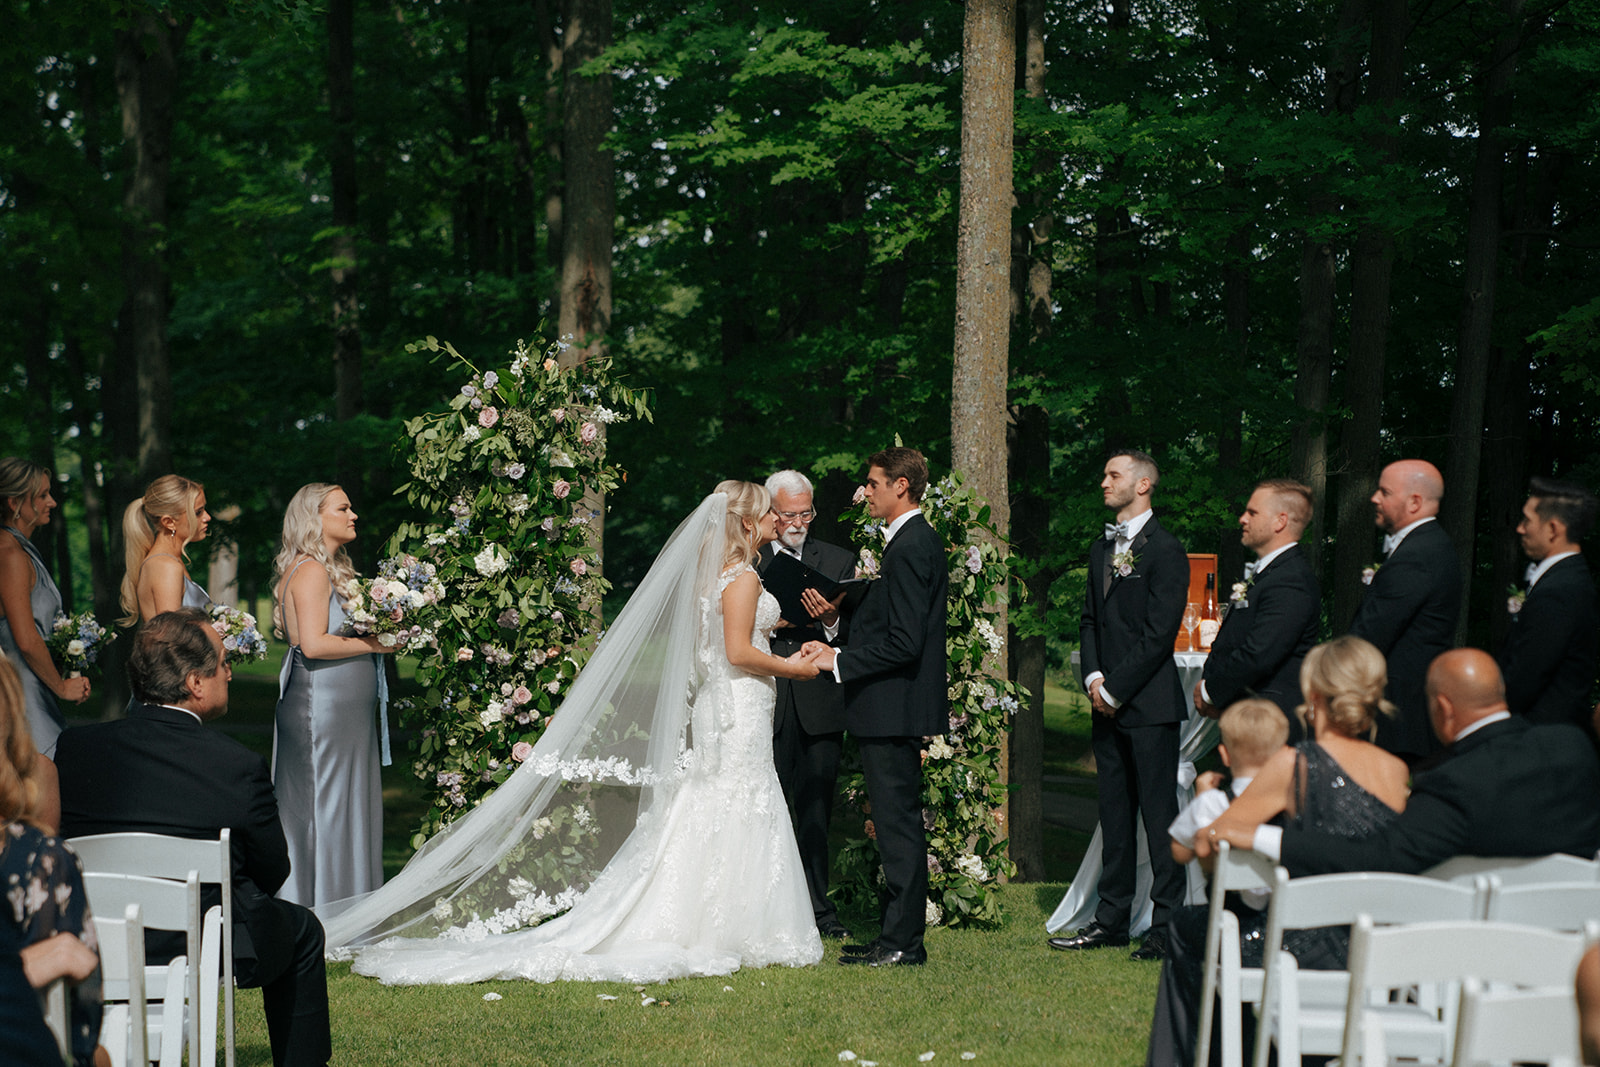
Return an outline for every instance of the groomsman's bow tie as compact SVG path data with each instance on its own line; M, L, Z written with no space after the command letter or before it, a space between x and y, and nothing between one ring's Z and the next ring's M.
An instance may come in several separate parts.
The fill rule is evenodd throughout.
M1130 539L1129 524L1126 522L1118 523L1106 523L1104 526L1105 538L1109 540L1122 539Z
M1246 581L1250 580L1258 571L1260 567L1260 560L1247 562L1244 565L1244 577Z

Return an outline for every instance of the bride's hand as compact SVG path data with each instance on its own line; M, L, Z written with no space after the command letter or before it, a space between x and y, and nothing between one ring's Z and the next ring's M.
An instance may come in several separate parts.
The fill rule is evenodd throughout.
M820 670L814 656L808 658L803 650L792 654L784 660L791 670L785 675L795 680L805 680L816 677Z
M802 647L799 654L808 660L814 662L821 671L831 672L834 668L835 656L835 649L826 643L818 641L808 641Z

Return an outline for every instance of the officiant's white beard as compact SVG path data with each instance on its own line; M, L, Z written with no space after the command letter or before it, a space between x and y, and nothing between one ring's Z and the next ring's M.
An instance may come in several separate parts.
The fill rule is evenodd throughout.
M797 529L784 529L779 531L779 539L782 544L797 553L801 551L807 536L808 531L804 527Z

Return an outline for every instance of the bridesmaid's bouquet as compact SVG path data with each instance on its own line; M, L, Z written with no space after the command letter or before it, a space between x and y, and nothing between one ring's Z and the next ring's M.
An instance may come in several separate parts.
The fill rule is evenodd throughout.
M86 670L97 662L104 647L117 637L98 623L92 613L69 614L57 613L50 633L46 637L46 646L61 669L64 676L72 678L81 677Z
M264 660L267 654L267 642L259 631L257 620L251 613L223 604L213 604L211 608L212 626L222 638L226 662L230 665L247 660Z
M380 644L405 653L436 646L436 636L432 628L422 625L431 609L443 600L445 592L442 582L437 578L435 565L408 554L392 557L379 563L377 576L370 579L353 579L345 588L346 610L353 633L376 637Z

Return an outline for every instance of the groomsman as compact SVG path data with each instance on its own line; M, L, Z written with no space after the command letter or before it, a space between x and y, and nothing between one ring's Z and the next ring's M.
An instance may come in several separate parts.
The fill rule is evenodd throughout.
M1425 684L1429 664L1453 645L1462 601L1456 552L1448 535L1436 520L1444 489L1441 473L1429 462L1411 459L1389 464L1381 473L1377 490L1372 497L1377 527L1384 531L1383 559L1363 574L1367 589L1348 632L1372 643L1387 659L1388 677L1387 696L1399 709L1394 717L1379 716L1377 744L1414 765L1442 747L1430 724Z
M1303 657L1315 643L1320 609L1320 587L1298 542L1313 513L1310 487L1286 478L1258 482L1239 520L1242 544L1257 555L1256 563L1246 564L1244 580L1233 585L1224 620L1213 643L1194 695L1196 709L1213 718L1237 699L1253 695L1276 702L1288 720L1291 744L1303 738L1303 727L1294 710L1301 702L1298 674Z
M1071 950L1128 944L1138 854L1136 815L1142 817L1149 848L1154 911L1151 931L1132 958L1153 961L1165 957L1167 920L1183 898L1186 876L1165 845L1167 830L1179 813L1176 795L1180 731L1188 712L1172 653L1186 605L1190 569L1184 547L1156 520L1150 500L1160 476L1155 460L1143 452L1128 450L1114 454L1106 463L1101 485L1104 503L1117 517L1090 546L1087 590L1080 626L1081 660L1085 686L1092 703L1092 747L1096 763L1103 866L1098 889L1099 902L1093 922L1074 936L1049 938L1051 948Z
M1526 589L1514 593L1507 603L1512 615L1510 631L1497 657L1506 685L1506 699L1511 711L1536 723L1573 723L1590 729L1589 696L1595 678L1600 621L1593 581L1581 552L1581 542L1595 525L1597 498L1581 485L1535 477L1517 529L1524 552L1530 560Z
M870 456L865 495L869 514L887 525L879 572L851 616L849 646L839 651L815 641L804 648L843 685L846 727L859 747L887 889L879 938L868 946L845 946L840 963L878 966L917 965L926 962L927 848L922 814L920 750L923 738L948 730L946 626L949 565L945 543L920 512L919 504L928 482L927 463L917 450L895 446Z
M774 756L778 775L792 817L817 927L823 937L845 938L848 934L828 896L830 858L828 837L845 721L843 700L838 686L830 678L820 677L802 681L778 678L774 725ZM757 568L764 573L776 553L785 553L837 581L854 577L856 556L845 549L807 537L814 516L812 483L799 471L786 470L773 474L765 483L779 517L778 540L762 548ZM831 607L817 619L818 626L784 626L775 631L771 642L774 655L787 657L812 639L832 643L839 624L838 610Z

